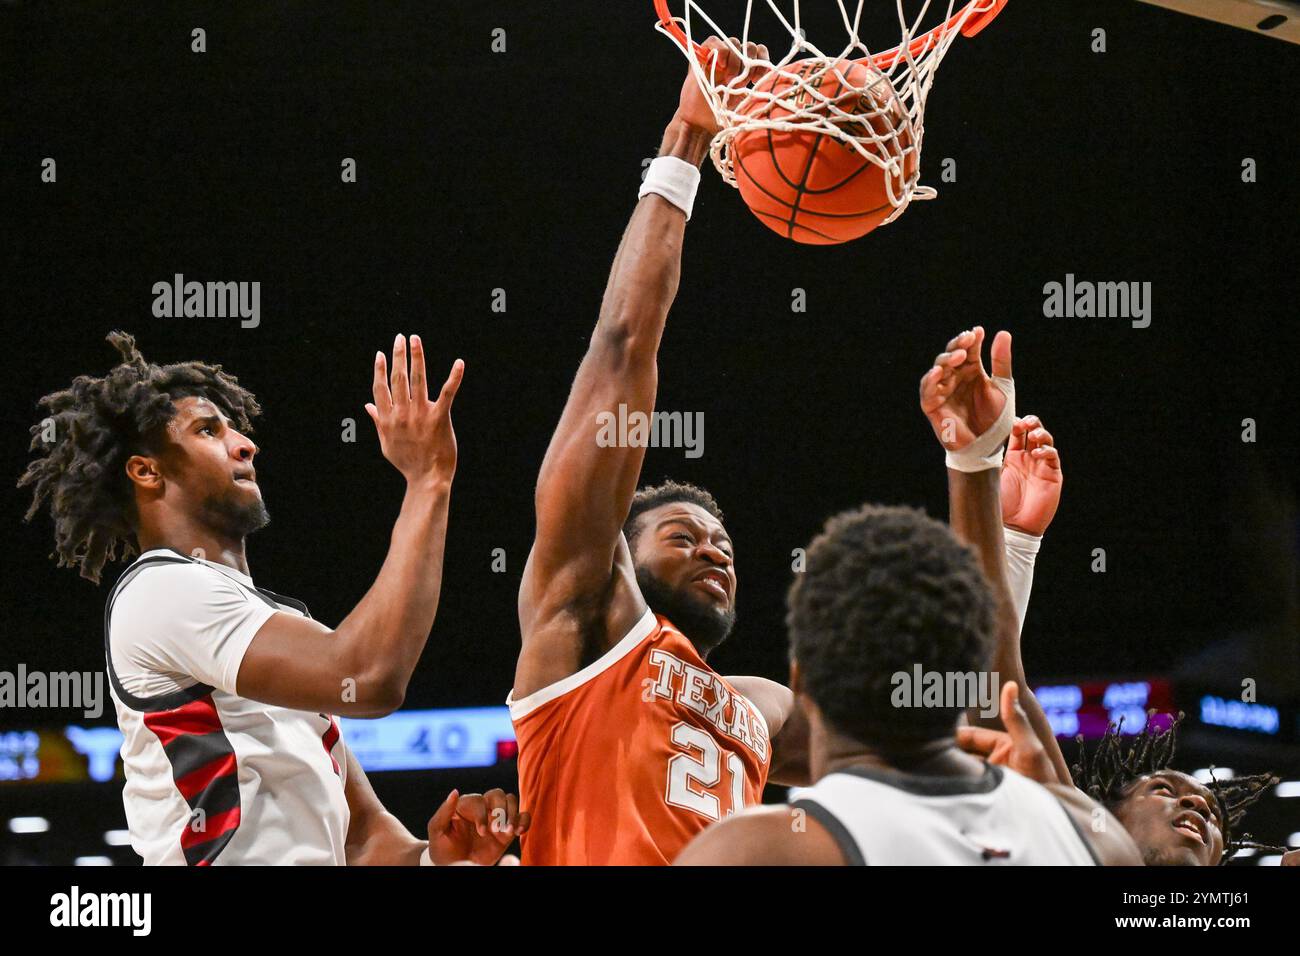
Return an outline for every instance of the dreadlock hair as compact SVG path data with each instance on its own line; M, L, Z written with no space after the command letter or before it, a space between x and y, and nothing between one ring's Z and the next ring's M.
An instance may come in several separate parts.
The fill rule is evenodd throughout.
M1180 711L1167 730L1154 729L1150 719L1157 711L1148 710L1146 727L1138 734L1127 738L1122 734L1123 716L1116 725L1111 723L1089 758L1082 734L1075 739L1079 745L1079 762L1070 769L1075 785L1111 811L1123 800L1131 786L1144 776L1170 769L1177 745L1177 732L1186 714ZM1245 817L1247 809L1261 798L1265 790L1279 782L1279 778L1269 773L1243 776L1220 781L1211 766L1210 791L1214 793L1223 825L1224 850L1219 865L1227 863L1240 849L1250 848L1284 853L1286 848L1252 842L1250 834L1233 835Z
M668 503L683 502L694 504L702 508L720 522L724 522L724 516L717 502L709 492L690 483L679 482L669 479L658 485L640 488L635 494L623 529L630 550L634 550L635 540L641 530L638 519L644 512Z
M129 456L159 451L166 424L177 413L173 401L183 397L201 397L214 403L243 431L251 431L251 419L262 412L254 396L218 366L195 361L160 366L145 361L130 334L114 330L106 338L123 360L102 378L78 375L68 388L48 394L38 402L49 414L31 428L30 450L40 453L18 480L18 487L33 486L33 500L24 518L29 522L47 501L54 523L57 566L78 567L81 576L97 584L105 563L118 557L129 558L139 550L135 538L137 517L133 489L124 467Z

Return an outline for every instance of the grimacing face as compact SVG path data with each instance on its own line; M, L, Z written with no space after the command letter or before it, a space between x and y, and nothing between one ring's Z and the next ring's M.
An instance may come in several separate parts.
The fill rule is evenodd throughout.
M1171 770L1163 770L1142 777L1132 785L1113 812L1137 844L1146 865L1218 865L1224 852L1224 826L1218 801L1208 787L1187 774Z
M689 502L670 502L642 513L638 518L638 532L635 536L633 558L639 582L652 609L667 616L705 653L724 640L734 623L737 582L732 543L723 525L704 508Z
M262 527L269 521L253 462L259 449L252 441L237 430L219 407L201 397L186 397L174 400L176 413L166 426L166 445L159 457L164 480L178 496L178 507L197 513L204 524L227 536L241 538Z

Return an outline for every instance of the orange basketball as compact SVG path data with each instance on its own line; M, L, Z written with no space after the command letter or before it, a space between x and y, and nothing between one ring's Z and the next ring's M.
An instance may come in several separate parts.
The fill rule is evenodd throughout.
M886 171L834 136L809 130L791 131L760 129L743 132L732 141L731 151L737 183L745 203L765 225L789 239L808 244L835 244L857 239L874 229L894 211L886 186ZM860 136L869 132L881 137L904 127L904 110L888 80L867 65L847 60L836 61L835 68L848 82L843 84L825 59L812 58L796 62L762 79L755 89L776 94L777 100L756 98L742 111L753 118L778 120L793 114L791 108L828 113L827 103L803 90L796 90L792 101L785 93L795 84L794 73L840 109L862 119L841 121L847 133ZM893 194L900 198L916 170L917 152L908 150L902 176L894 176ZM906 131L882 145L890 156L900 156L912 143Z

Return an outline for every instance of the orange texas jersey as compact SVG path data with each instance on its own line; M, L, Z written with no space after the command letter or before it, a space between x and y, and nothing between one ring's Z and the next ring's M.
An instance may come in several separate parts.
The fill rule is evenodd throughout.
M589 667L520 700L507 698L519 746L520 804L533 815L531 827L521 838L522 862L527 865L646 865L670 863L692 838L712 823L760 801L770 762L770 734L760 711L706 664L689 641L667 619L648 611L623 639Z

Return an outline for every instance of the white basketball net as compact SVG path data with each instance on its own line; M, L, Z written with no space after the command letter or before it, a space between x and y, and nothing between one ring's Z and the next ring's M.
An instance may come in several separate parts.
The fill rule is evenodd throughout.
M808 131L825 134L845 143L883 170L892 213L882 224L899 217L911 201L936 198L935 189L919 185L919 162L924 132L925 103L938 66L970 16L987 11L994 1L969 3L954 19L957 0L924 0L915 16L909 20L902 0L895 0L903 38L896 50L873 51L858 33L865 0L824 0L837 4L848 37L841 47L828 53L807 38L801 26L801 0L763 0L789 32L792 45L778 60L746 57L746 43L763 41L749 34L755 0L746 0L743 27L739 30L720 27L694 0L685 0L684 15L673 19L689 40L685 46L660 22L655 25L684 52L721 128L710 147L713 163L727 183L737 186L730 146L739 134L752 130ZM714 36L721 38L744 65L741 74L727 84L716 77L716 58L707 68L695 54L695 46ZM839 59L866 62L873 73L866 87L851 83L835 65ZM910 49L930 11L946 7L943 26L916 50ZM754 90L753 83L772 69L784 73L790 80L778 93ZM799 76L790 64L810 57L825 61ZM776 104L784 114L771 119L769 104ZM824 84L834 92L829 97L818 90ZM741 40L739 48L729 40L731 35ZM794 7L788 15L780 7ZM777 52L768 43L770 56Z

